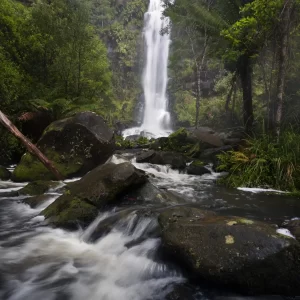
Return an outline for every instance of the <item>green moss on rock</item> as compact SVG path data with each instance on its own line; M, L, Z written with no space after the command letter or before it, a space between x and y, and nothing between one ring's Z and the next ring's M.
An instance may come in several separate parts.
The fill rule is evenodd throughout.
M23 154L23 156L19 165L15 169L12 177L14 181L22 182L39 180L42 178L45 180L56 180L55 176L51 173L49 171L37 158L33 157L30 153ZM72 157L61 154L50 149L47 149L44 153L49 160L53 162L54 165L62 175L65 178L69 177L70 174L75 174L81 169L83 160L81 157Z
M21 195L31 195L29 196L41 195L48 191L50 188L54 188L58 186L59 184L59 182L48 181L44 181L38 180L40 181L35 181L28 184L17 192Z
M110 163L99 166L87 174L80 180L75 183L69 184L65 193L45 209L42 213L53 225L61 227L74 228L79 224L86 226L98 215L98 209L101 209L108 205L114 204L116 201L121 199L119 196L124 193L147 182L146 176L144 172L135 168L132 164L126 162L118 165Z
M300 244L294 239L278 234L273 226L259 221L245 219L238 217L229 217L213 215L193 207L176 207L165 210L158 218L162 231L162 237L163 245L168 254L189 271L189 275L200 283L207 279L213 283L242 290L243 292L295 295L299 292L300 272Z
M78 225L85 226L94 220L98 216L98 211L97 207L92 204L87 202L82 199L72 195L66 193L58 199L44 210L42 213L49 220L51 224L57 227L61 227L65 228L74 229L78 227Z
M37 144L42 153L49 159L65 178L84 175L89 171L100 164L105 162L112 154L115 148L115 144L113 132L106 124L102 118L91 112L79 113L70 118L65 119L54 122L44 131L43 135ZM13 180L19 182L39 180L51 180L56 178L53 175L39 160L27 152L23 157L13 173Z

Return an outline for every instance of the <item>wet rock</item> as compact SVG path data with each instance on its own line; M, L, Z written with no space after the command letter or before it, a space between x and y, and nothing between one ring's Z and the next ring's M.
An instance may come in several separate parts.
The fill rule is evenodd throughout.
M293 298L293 299L282 296L276 295L266 295L262 296L256 296L252 297L242 296L217 296L212 299L214 300L299 300L300 298L298 299Z
M105 162L112 154L115 148L115 144L113 132L106 124L102 118L94 113L90 112L77 113L72 117L51 123L46 129L37 144L40 150L50 159L65 178L70 178L76 176L81 176L100 164ZM29 153L25 153L22 158L21 161L14 171L12 176L13 180L19 182L39 180L48 180L55 179L52 174L44 167L45 166Z
M220 161L217 156L222 153L233 150L234 149L232 146L228 145L217 148L213 148L204 150L199 157L204 161L213 163L213 170L216 171L217 171L219 164L220 166Z
M200 128L193 129L191 132L191 136L201 143L201 148L204 149L211 148L216 147L214 148L222 147L224 144L221 138L218 133L214 132L212 129L204 127L198 127Z
M212 213L193 208L176 207L167 210L161 214L158 219L162 230L162 238L164 250L187 269L190 276L200 283L204 280L227 287L233 287L244 292L255 294L278 294L295 295L299 294L300 270L300 244L294 239L278 234L273 226L261 222L235 217L218 216Z
M188 287L184 285L178 285L176 286L175 286L174 290L167 295L165 299L168 300L195 300L194 293L193 289Z
M233 147L228 145L217 148L212 148L204 150L201 154L201 159L206 160L214 160L218 154L232 150L233 150Z
M194 175L198 175L200 176L206 174L211 174L211 171L204 166L203 162L199 161L193 161L187 168L187 174Z
M186 159L182 154L174 152L161 151L157 151L152 150L145 152L144 152L139 155L135 158L138 163L149 163L161 165L171 165L172 168L177 169L184 169L186 165Z
M154 160L155 154L156 156L156 151L152 150L148 150L150 151L146 151L139 154L136 158L137 163L149 163L153 158Z
M86 227L97 215L99 209L103 209L108 205L113 205L122 199L121 195L128 191L137 188L148 181L144 172L135 168L131 163L126 162L119 164L108 163L98 167L87 174L80 180L68 186L68 190L53 203L42 212L52 225L69 228L76 228L78 224Z
M39 206L52 198L54 196L47 194L42 194L44 195L40 195L27 198L21 201L24 203L27 204L32 208L35 208Z
M150 146L150 149L157 150L163 150L167 148L168 148L168 140L170 140L166 137L160 137L162 138L158 138L153 141Z
M241 144L242 142L242 140L238 138L226 138L228 139L224 139L224 145L237 146Z
M138 140L141 136L137 134L138 135L131 135L126 137L125 140L128 141L133 141L134 142Z
M0 166L0 180L4 180L5 181L10 179L11 177L11 172L4 167L2 166Z
M126 202L129 204L150 204L173 205L186 203L182 196L174 192L170 192L166 190L159 189L149 182L148 182L143 185L137 189L130 191L124 195L122 202Z
M282 227L283 227L289 230L294 237L299 241L300 241L300 219L295 219L293 220L288 221L284 223L283 223Z
M58 182L50 181L46 181L38 180L40 181L35 181L27 184L24 188L20 189L18 192L19 195L28 195L32 196L44 194L46 192L51 188L54 188L59 186L61 184Z

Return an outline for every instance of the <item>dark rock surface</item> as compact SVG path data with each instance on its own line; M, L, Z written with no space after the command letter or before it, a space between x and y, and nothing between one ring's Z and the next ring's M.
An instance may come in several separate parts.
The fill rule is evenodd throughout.
M171 165L172 168L177 169L184 169L186 166L186 159L182 154L174 152L166 151L159 151L149 150L138 155L136 158L137 163L149 163L161 165Z
M206 174L211 174L211 171L204 166L203 163L202 163L198 161L193 161L187 168L187 174L192 175L198 175L200 176Z
M11 172L4 167L2 166L0 166L0 180L4 180L5 181L10 179L11 177Z
M158 216L162 232L163 245L167 253L175 258L187 271L192 278L200 283L204 280L228 287L234 287L244 292L256 294L278 294L295 295L299 294L300 270L300 245L296 240L277 233L275 228L267 224L237 217L230 217L218 216L211 212L189 207L175 207L167 210Z
M143 184L147 182L147 178L144 172L135 168L131 163L126 162L121 164L117 164L109 163L98 167L87 174L80 180L69 185L66 192L42 212L52 225L69 228L76 228L78 224L86 227L97 215L99 209L103 209L108 205L112 205L122 199L121 195L128 191L139 187Z
M54 122L47 127L37 145L42 152L50 159L65 178L83 175L100 164L105 162L112 154L115 148L115 144L113 131L109 128L101 117L91 112L85 112L76 114L72 117ZM54 179L53 174L48 171L43 164L30 154L26 152L23 156L19 164L13 172L13 180L21 182L25 181L44 180L49 180Z

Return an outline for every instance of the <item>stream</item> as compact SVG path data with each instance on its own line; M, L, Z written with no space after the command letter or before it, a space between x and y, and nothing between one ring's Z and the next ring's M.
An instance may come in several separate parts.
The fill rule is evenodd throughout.
M277 296L249 297L238 296L233 292L219 290L213 287L191 286L180 269L166 260L160 253L160 237L154 232L158 225L155 217L137 215L138 205L124 205L99 214L98 218L85 230L79 228L75 233L49 227L40 212L57 198L61 194L60 187L49 191L47 200L34 209L21 202L24 197L7 197L2 193L21 189L25 184L0 181L0 299L19 300L83 300L136 300L183 299L217 300L288 299ZM209 175L195 176L180 173L165 166L135 163L133 158L126 155L122 158L114 156L112 160L115 164L131 158L135 166L151 174L150 181L156 186L181 196L185 202L195 206L216 211L221 214L245 216L281 225L284 220L300 217L300 205L299 200L283 196L247 192L216 186L215 181L221 174L213 173ZM175 286L187 286L190 293L182 298L174 298L167 296ZM110 230L95 238L95 230L108 222L112 220ZM144 207L153 207L155 204L147 203Z

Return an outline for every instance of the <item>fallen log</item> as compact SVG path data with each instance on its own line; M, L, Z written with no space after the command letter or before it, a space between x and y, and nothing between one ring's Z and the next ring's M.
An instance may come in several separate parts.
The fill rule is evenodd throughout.
M60 172L56 169L52 162L28 139L21 133L13 123L9 120L5 114L0 111L0 123L5 127L16 137L21 140L21 141L26 148L30 153L38 158L41 162L58 180L62 180L64 179Z

